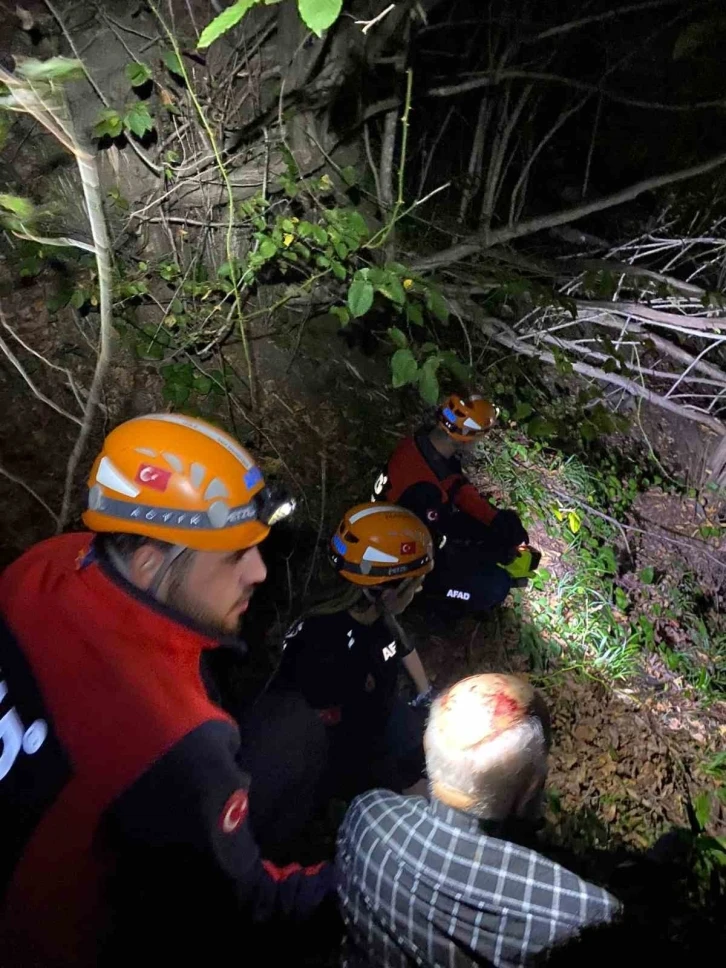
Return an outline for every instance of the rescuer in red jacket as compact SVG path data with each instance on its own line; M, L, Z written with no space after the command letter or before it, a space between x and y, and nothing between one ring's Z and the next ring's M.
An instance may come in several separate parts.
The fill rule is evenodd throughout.
M412 510L431 530L438 544L435 569L425 582L424 590L427 595L446 602L453 609L464 612L477 612L489 609L503 600L511 588L511 577L499 564L511 561L520 546L528 542L528 535L515 511L498 509L483 496L465 476L459 455L470 450L496 423L497 409L479 395L462 396L454 394L438 409L436 426L431 431L421 431L399 443L387 465L374 484L374 499L383 499Z
M236 723L210 699L199 669L204 652L228 644L241 647L236 628L266 570L258 546L288 506L273 497L252 457L234 439L206 422L178 415L162 414L135 418L112 431L91 470L85 523L95 534L65 534L33 547L0 576L0 815L3 824L0 857L0 960L5 968L177 963L178 957L205 955L210 962L258 960L250 950L254 925L274 919L306 919L330 893L332 880L329 866L277 868L261 858L250 826L250 794L254 801L255 779L247 773Z

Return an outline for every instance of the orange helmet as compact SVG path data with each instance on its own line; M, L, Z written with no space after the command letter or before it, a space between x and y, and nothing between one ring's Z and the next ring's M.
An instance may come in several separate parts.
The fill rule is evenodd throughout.
M209 551L235 551L256 545L268 535L271 524L294 508L293 501L275 503L266 487L262 473L249 453L229 435L203 420L176 414L153 414L132 419L115 428L108 436L91 470L88 482L88 509L83 516L84 523L91 531L134 533L196 550Z
M411 578L427 574L433 567L433 548L431 535L419 518L411 512L395 505L370 502L355 506L347 512L331 540L330 555L333 565L345 579L357 585L372 586L403 578Z
M482 435L491 429L497 418L500 411L493 404L476 394L464 398L454 393L437 412L438 423L453 439L461 441L468 441Z

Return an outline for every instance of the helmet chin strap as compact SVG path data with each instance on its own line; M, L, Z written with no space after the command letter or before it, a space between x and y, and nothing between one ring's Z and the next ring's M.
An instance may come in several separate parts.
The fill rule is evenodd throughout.
M155 598L158 598L159 589L163 580L168 573L172 565L186 552L191 550L184 546L173 545L165 554L159 567L147 590L148 594Z

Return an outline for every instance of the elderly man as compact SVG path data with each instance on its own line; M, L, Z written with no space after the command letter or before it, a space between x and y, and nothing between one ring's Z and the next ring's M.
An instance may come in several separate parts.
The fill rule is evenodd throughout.
M464 966L490 964L501 967L526 965L534 955L576 936L584 927L611 921L620 906L606 891L583 880L528 845L539 810L546 775L549 738L548 716L543 701L524 681L505 675L478 675L459 681L434 702L425 736L426 758L432 798L405 797L377 789L355 799L340 830L337 851L338 889L348 933L346 963L349 968L368 966Z
M258 547L283 509L270 493L253 458L231 437L206 422L171 413L134 418L111 432L91 470L85 523L92 533L63 534L33 547L0 576L0 814L3 819L3 850L0 859L0 948L7 968L101 965L156 961L167 964L202 954L207 963L221 963L235 944L241 959L252 924L282 917L305 919L333 889L330 866L279 868L262 859L254 836L255 768L241 748L239 727L212 698L200 670L203 657L223 645L243 650L236 628L266 570ZM275 761L279 772L296 739L290 736ZM287 802L303 811L300 791L287 791Z

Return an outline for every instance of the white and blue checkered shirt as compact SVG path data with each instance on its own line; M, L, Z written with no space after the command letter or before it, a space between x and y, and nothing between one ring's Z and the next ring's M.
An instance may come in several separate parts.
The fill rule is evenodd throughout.
M477 819L438 802L374 789L353 801L337 836L337 885L348 933L343 962L349 968L407 968L414 965L447 968L489 964L502 968L524 965L531 956L578 934L584 927L613 920L621 907L618 901L601 888L587 882L533 850L483 833Z

